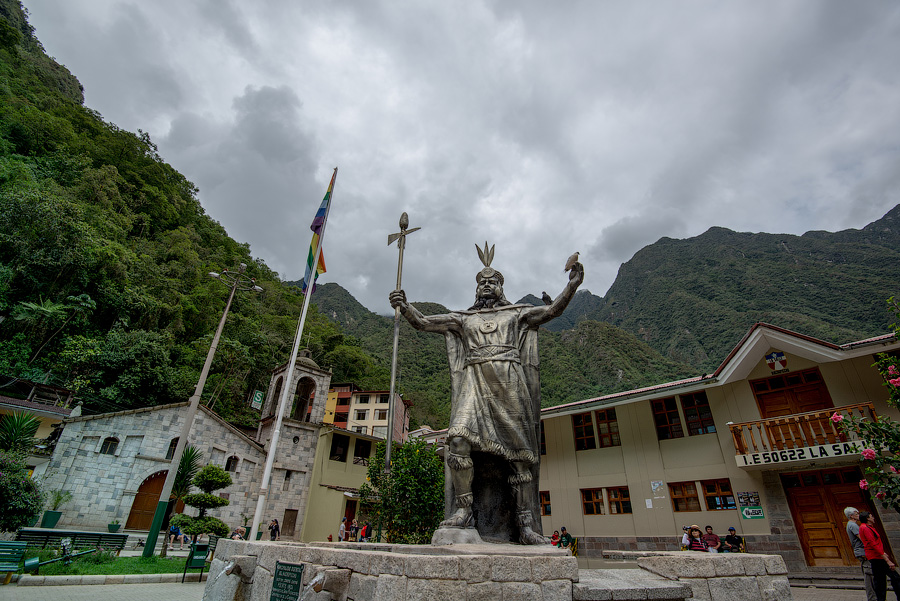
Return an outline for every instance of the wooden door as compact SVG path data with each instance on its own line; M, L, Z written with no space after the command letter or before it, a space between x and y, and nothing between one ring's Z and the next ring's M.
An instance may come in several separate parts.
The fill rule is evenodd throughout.
M858 480L862 477L858 467L827 470L782 474L781 478L799 539L809 566L857 566L859 562L855 558L846 533L846 519L842 512L845 507L851 506L863 511L875 512L865 493L859 489ZM887 542L879 523L878 527L887 548Z
M281 533L285 536L293 537L295 532L298 513L298 510L294 509L286 509L283 518L281 525Z
M167 474L167 470L162 470L151 475L142 482L135 497L124 529L143 530L149 530L152 523Z
M817 369L810 369L749 382L755 394L762 419L786 417L809 412L829 409L834 407L829 393ZM827 421L827 416L817 421L789 419L782 420L766 425L768 437L774 448L782 449L837 442L835 431Z

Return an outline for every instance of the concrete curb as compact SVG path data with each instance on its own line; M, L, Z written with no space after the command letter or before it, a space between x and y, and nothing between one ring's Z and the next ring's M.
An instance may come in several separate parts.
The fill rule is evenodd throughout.
M45 576L24 574L19 576L17 586L42 586L128 584L171 583L180 583L182 576L175 573L167 573L165 574L148 574L142 575L138 574L120 575L79 575ZM184 582L207 581L208 572L204 572L201 579L199 573L188 573Z

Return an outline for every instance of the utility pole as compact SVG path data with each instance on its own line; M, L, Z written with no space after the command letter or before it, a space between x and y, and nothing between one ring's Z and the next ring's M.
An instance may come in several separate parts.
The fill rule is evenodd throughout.
M190 399L186 415L161 493L142 554L145 558L153 556L160 531L169 506L171 493L182 455L190 433L210 368L235 294L238 290L247 291L263 291L261 287L255 285L255 279L245 276L246 265L241 263L238 272L229 272L226 268L222 274L210 272L210 276L230 284L231 288L227 302L213 339L193 395Z

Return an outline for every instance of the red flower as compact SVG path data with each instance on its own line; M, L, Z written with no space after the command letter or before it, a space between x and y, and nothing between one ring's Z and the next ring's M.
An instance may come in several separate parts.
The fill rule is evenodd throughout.
M869 485L866 479L863 479L859 481L859 487L863 490L867 490Z
M861 454L865 459L870 460L874 460L876 456L876 453L874 449L868 448L863 450Z
M842 422L844 418L843 415L839 414L838 412L834 412L830 419L836 424Z

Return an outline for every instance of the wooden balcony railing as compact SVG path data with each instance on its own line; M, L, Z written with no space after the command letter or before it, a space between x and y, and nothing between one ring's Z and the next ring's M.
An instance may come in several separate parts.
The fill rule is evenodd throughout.
M853 416L864 417L874 421L876 416L872 403L863 403L816 411L730 425L736 455L816 446L856 440L856 435L845 435L831 419L835 411L845 417Z

